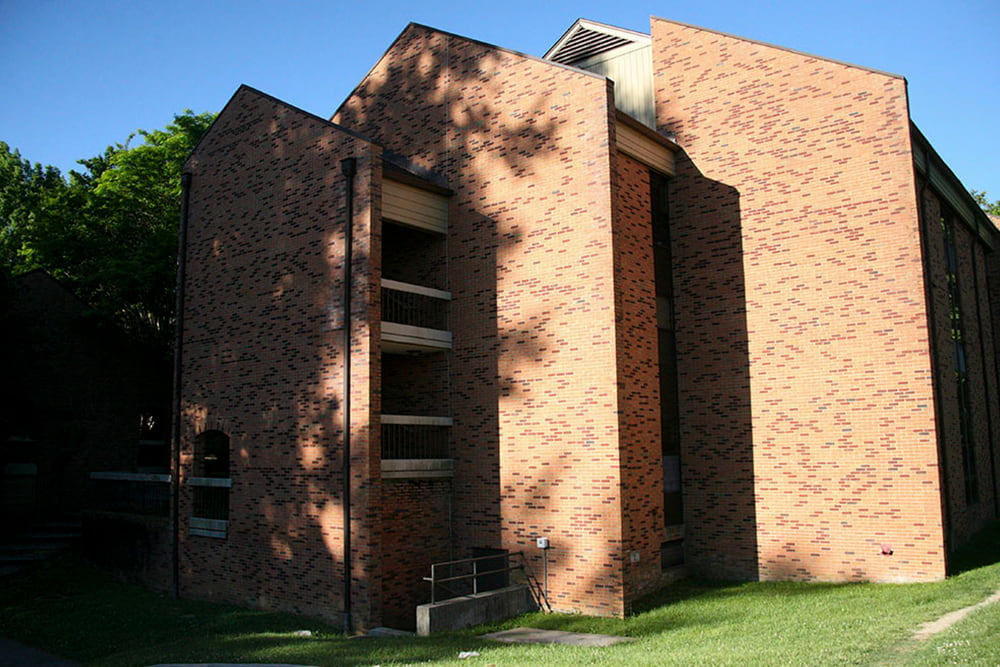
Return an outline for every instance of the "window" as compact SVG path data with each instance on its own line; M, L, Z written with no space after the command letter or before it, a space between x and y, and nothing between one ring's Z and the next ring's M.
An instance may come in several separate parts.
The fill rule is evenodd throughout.
M680 428L678 376L674 313L674 288L672 276L672 261L670 241L669 206L666 177L650 171L650 185L654 263L654 275L657 309L659 381L661 408L661 429L664 487L664 518L666 527L683 525L683 503L682 498Z
M188 483L192 487L193 505L190 526L190 534L210 537L226 537L228 528L229 496L231 485L229 465L230 459L230 438L222 431L207 431L196 437L194 445L194 474Z
M949 213L941 219L945 250L946 270L946 280L949 303L950 330L952 342L958 397L962 455L966 503L970 505L979 501L979 492L975 445L973 437L973 428L971 391L965 344L966 338L963 321L963 313L960 295L958 253L953 219Z
M138 446L136 460L136 471L142 473L165 473L169 471L169 460L170 454L168 420L163 417L163 411L152 408L139 413Z

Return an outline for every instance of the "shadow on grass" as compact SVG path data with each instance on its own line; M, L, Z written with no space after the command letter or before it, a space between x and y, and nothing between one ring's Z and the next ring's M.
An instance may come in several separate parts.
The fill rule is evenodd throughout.
M696 580L680 581L636 603L632 616L622 619L560 614L530 614L499 624L425 638L344 638L337 630L319 622L288 615L187 600L176 600L123 584L91 568L76 556L65 556L3 579L0 588L0 635L68 658L109 667L178 662L290 663L350 666L428 662L453 663L461 651L475 651L516 662L534 660L532 650L502 646L479 637L484 632L521 627L620 635L653 641L641 650L682 651L693 661L720 659L751 650L763 655L810 657L818 650L847 652L859 659L890 652L921 623L981 599L996 588L995 566L976 574L928 584L882 586L860 583L730 583ZM953 574L1000 561L1000 522L996 522L953 557ZM601 654L606 660L621 653L619 662L636 657L626 648ZM895 610L889 618L881 612L886 608Z
M975 536L970 542L954 552L949 559L949 575L956 575L1000 562L1000 520L994 520Z
M218 637L213 641L188 643L180 639L173 645L159 646L107 656L99 663L108 667L123 667L161 663L225 663L229 662L334 665L349 667L365 665L434 662L455 659L460 651L482 649L485 642L454 637L424 638L346 638L336 635L301 638L278 633L247 633L236 636Z
M461 651L488 650L493 644L475 636L474 632L445 634L428 638L345 638L336 629L317 621L284 614L191 600L177 600L120 582L90 566L76 554L66 554L4 578L0 587L0 635L69 659L105 667L121 667L168 663L291 663L352 666L455 660Z

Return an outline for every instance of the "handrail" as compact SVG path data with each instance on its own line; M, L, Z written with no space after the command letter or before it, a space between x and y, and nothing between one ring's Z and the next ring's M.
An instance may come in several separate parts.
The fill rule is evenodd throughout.
M408 417L399 419L392 415L383 415L381 427L381 455L383 459L449 459L449 433L451 425L451 418Z
M382 278L381 285L384 288L396 291L413 293L443 300L451 300L451 293L447 291L429 287Z
M431 584L431 603L436 603L436 587L445 583L472 579L473 594L477 594L479 590L479 577L489 575L508 573L515 570L525 571L523 552L505 552L488 555L431 564L431 576L422 578ZM472 573L440 578L436 576L437 568L442 567L451 567L472 563ZM502 568L480 571L477 563L487 560L494 560L502 557L504 564ZM461 593L450 590L452 597L461 597ZM519 563L511 564L512 557L517 559Z
M168 483L172 480L170 474L162 473L144 473L113 471L98 471L89 473L89 478L93 480L120 481L131 481L157 483Z
M496 574L510 571L510 567L504 567L499 569L480 571L478 570L472 574L453 576L455 577L438 578L434 579L433 582L439 584L452 581L456 581L478 576L482 576L492 574ZM498 555L485 557L488 558L496 558L500 556L499 553ZM431 581L432 579L428 577L424 577L424 581ZM513 569L517 569L516 565Z
M381 293L382 299L382 313L381 318L383 322L442 331L447 331L447 316L450 293L432 288L425 288L392 281L383 280Z

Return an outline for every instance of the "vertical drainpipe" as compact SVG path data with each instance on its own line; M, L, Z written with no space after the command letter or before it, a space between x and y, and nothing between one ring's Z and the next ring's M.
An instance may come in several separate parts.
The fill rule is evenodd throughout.
M190 188L192 176L189 172L181 175L182 194L179 226L175 312L174 363L172 378L173 384L172 415L171 516L171 540L172 554L171 593L173 598L179 598L179 530L180 526L179 505L180 450L181 432L181 386L184 316L184 304L186 273L186 249Z
M343 557L344 575L343 630L346 636L352 632L351 558L350 499L351 465L351 369L352 287L353 213L354 177L356 173L356 158L349 157L340 161L346 189L346 204L343 294L343 347L344 351L343 420L344 437L342 466L343 470Z

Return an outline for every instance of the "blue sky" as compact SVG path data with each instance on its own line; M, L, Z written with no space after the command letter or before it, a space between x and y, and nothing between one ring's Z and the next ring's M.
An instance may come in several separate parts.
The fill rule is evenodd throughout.
M923 0L787 0L602 1L403 2L398 0L349 1L177 0L170 2L143 0L0 0L0 140L19 149L25 158L69 170L78 159L97 155L109 144L124 141L133 130L162 128L178 111L218 111L241 83L246 83L317 115L328 117L410 20L534 55L541 55L579 16L647 33L651 14L905 76L909 83L911 116L967 187L990 192L991 199L1000 199L1000 0L952 0L948 4Z

